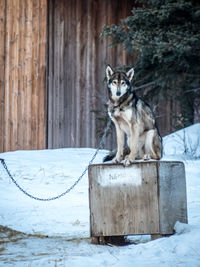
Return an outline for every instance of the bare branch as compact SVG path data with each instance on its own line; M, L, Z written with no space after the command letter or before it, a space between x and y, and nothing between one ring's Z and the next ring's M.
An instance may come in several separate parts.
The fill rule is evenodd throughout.
M200 88L196 88L188 90L187 90L183 93L185 94L186 93L199 91L200 89Z
M134 90L139 90L150 86L155 85L155 82L149 82L149 83L136 87L134 87Z

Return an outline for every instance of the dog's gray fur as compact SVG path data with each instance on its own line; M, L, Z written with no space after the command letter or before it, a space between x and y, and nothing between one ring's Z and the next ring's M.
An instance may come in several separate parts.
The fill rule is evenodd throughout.
M162 155L162 140L155 123L155 119L152 111L148 104L138 97L135 92L131 83L134 73L134 68L130 69L127 73L122 71L114 71L109 65L106 69L108 92L109 96L108 109L108 113L115 125L117 137L117 152L112 152L104 158L104 162L113 159L113 162L118 163L124 160L124 165L127 166L131 164L135 159L154 159L159 160ZM128 148L124 148L125 144L125 133L126 135Z

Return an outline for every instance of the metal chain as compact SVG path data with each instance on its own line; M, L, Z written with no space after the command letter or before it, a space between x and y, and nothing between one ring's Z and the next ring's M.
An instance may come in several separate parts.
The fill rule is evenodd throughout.
M73 185L64 192L54 197L48 198L40 198L32 195L25 191L17 182L13 177L8 169L7 164L6 166L5 160L0 158L1 163L8 175L12 181L18 188L19 190L29 197L35 200L44 201L50 201L58 199L62 197L71 191L79 182L83 177L87 171L90 164L92 164L98 153L103 144L106 137L106 135L110 127L111 123L111 119L109 118L107 125L104 131L104 133L102 137L98 147L86 168L84 170L80 177L75 181Z

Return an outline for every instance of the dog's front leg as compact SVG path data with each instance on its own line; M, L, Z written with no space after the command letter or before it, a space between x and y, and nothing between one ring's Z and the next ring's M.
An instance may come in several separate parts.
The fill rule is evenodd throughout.
M124 163L125 166L128 166L135 160L138 148L139 133L139 129L138 129L137 125L131 125L131 133L129 138L129 142L130 154L127 156L126 157Z
M114 157L113 162L118 163L122 161L123 160L123 156L124 142L124 133L121 129L117 122L115 124L116 129L117 141L117 152L115 158Z

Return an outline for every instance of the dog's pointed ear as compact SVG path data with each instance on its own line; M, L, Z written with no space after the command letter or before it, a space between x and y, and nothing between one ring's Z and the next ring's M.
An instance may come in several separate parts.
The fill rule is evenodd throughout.
M130 82L131 81L132 81L134 74L134 68L131 68L126 74Z
M114 72L110 66L108 65L106 69L106 72L107 80L109 80Z

